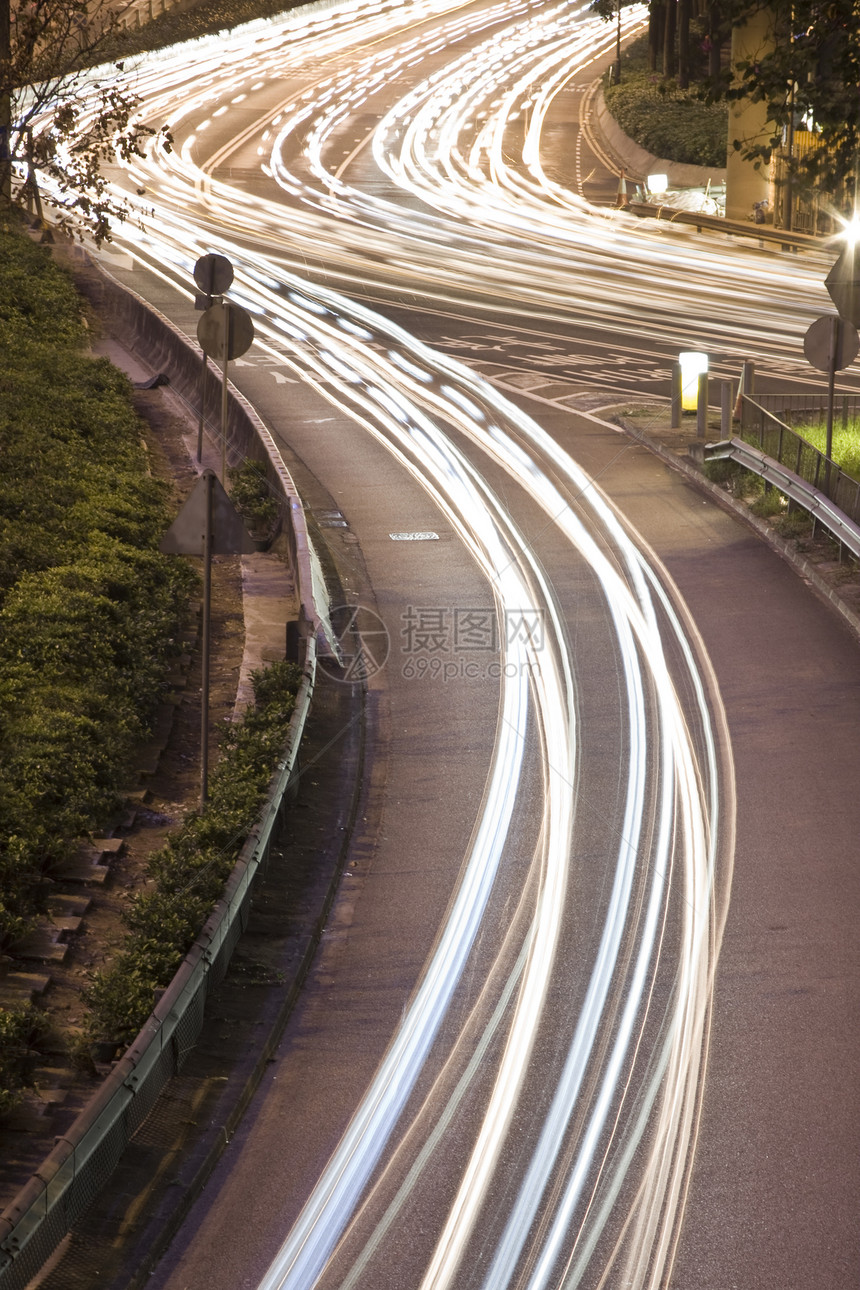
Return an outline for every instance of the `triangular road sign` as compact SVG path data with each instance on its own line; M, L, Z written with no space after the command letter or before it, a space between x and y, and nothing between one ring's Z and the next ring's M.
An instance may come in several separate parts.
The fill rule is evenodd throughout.
M845 247L825 278L825 285L840 317L854 326L860 328L860 256L855 255L854 244Z
M160 550L166 554L181 554L203 556L205 539L207 482L209 477L212 481L212 553L225 555L248 554L256 549L254 542L246 530L242 519L214 472L207 469L198 480L174 521L161 539Z

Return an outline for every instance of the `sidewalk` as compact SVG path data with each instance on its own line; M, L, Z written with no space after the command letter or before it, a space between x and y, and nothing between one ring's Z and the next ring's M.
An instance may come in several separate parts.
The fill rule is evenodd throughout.
M268 664L286 657L286 623L298 618L300 607L293 578L287 564L274 552L266 551L241 556L243 607L245 634L244 652L238 679L233 719L237 719L253 700L252 673ZM220 476L221 462L219 447L204 435L201 462L196 461L197 428L182 401L169 393L169 386L162 395L172 403L175 415L187 424L187 433L184 437L190 463L199 476L207 467ZM157 373L121 343L117 336L106 336L93 345L93 353L106 357L137 386L149 382Z

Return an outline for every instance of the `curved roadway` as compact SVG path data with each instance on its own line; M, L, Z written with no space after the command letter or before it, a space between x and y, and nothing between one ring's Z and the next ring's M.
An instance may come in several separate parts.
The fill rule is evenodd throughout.
M200 1238L165 1264L161 1285L444 1287L656 1286L672 1282L700 1129L716 970L734 858L735 788L727 726L713 668L692 617L659 559L601 488L610 479L641 497L641 466L600 422L558 422L557 404L510 397L528 382L488 381L456 355L464 324L490 318L503 361L511 338L553 351L575 305L583 346L624 355L630 372L693 342L724 358L783 364L823 302L827 254L788 258L643 224L585 201L581 150L571 185L549 174L539 143L569 94L581 96L615 39L609 28L570 6L359 3L302 12L142 64L137 77L145 111L156 124L167 116L177 145L144 157L130 175L142 222L119 240L143 270L181 288L199 253L221 250L237 267L231 296L253 312L259 340L243 383L331 499L327 522L347 526L362 551L340 550L346 600L380 616L392 654L367 691L380 757L371 765L360 857L321 954L316 993L301 1008L276 1077L305 1098L318 1137L278 1122L290 1109L272 1087L202 1222ZM238 1236L251 1181L270 1197L250 1245ZM585 105L576 148L589 146ZM602 389L584 366L581 385Z

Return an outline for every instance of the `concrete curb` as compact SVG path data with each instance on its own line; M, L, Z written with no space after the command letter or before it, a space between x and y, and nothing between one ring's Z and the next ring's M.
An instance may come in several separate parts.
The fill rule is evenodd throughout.
M707 478L693 462L663 446L619 415L614 423L650 450L673 469L680 471L698 488L709 495L713 501L747 525L777 554L794 568L843 620L851 632L860 640L860 616L842 600L816 570L813 564L797 552L790 543L775 533L765 522Z
M210 359L203 370L200 354L180 329L135 293L118 282L107 270L84 252L78 253L98 276L101 288L99 305L109 313L117 328L122 342L133 355L140 355L153 371L167 374L172 389L196 419L202 372L204 383L204 405L207 409L220 408L221 373ZM318 631L324 624L315 604L315 584L312 553L302 503L291 475L269 431L253 407L235 386L228 382L228 463L235 464L261 446L266 452L268 477L274 489L284 497L288 513L287 522L283 527L300 604L300 613L307 630Z
M627 177L642 182L649 174L665 173L671 185L677 187L705 187L710 182L711 186L724 184L726 179L726 168L704 167L675 162L655 157L627 136L607 108L602 89L597 92L595 103L595 123L608 148L617 158Z

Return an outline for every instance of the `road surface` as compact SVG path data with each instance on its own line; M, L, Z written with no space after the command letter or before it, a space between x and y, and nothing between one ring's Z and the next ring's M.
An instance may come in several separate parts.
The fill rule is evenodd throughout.
M177 147L152 153L130 172L143 226L121 238L131 259L175 289L205 250L226 253L237 268L231 297L252 311L260 342L238 379L330 496L364 563L354 580L370 635L393 648L368 688L378 731L360 873L344 892L311 990L243 1139L228 1155L195 1233L155 1277L161 1286L488 1287L707 1285L791 1284L764 1162L739 1169L723 1133L732 1103L726 1085L705 1078L712 1033L743 1041L730 1019L755 1014L762 997L746 977L714 1019L714 982L735 854L735 774L721 686L741 685L736 723L748 704L756 719L793 706L750 663L821 691L820 658L849 676L853 649L808 609L791 615L827 637L827 654L769 628L796 600L796 586L762 618L760 550L678 481L644 482L655 465L603 424L571 415L578 401L663 390L677 348L707 348L719 373L750 357L801 384L811 379L798 353L805 326L825 308L826 252L790 257L667 229L587 204L588 86L614 38L606 26L566 7L426 4L307 10L142 66L138 87L152 120L167 115ZM766 1238L736 1266L714 1229L737 1231L728 1179L767 1199ZM775 824L773 768L744 745L742 783L751 795L738 821ZM857 934L836 935L832 908L820 924L844 955L825 1029L831 1061ZM843 1231L824 1201L831 1179L856 1197L857 1169L845 1164L821 1182L803 1213ZM762 1042L763 1060L805 1060L809 1037L794 1027L783 1049ZM573 183L558 179L559 138L577 117ZM852 748L857 689L840 680L840 734ZM844 1074L827 1106L857 1142ZM694 1158L701 1127L716 1124L718 1141L706 1154L710 1191ZM746 1141L774 1136L758 1091ZM772 925L809 952L807 934L774 912ZM838 839L825 865L850 887ZM672 557L684 582L682 597L658 554ZM301 415L320 393L331 417ZM857 1245L842 1237L833 1268Z

